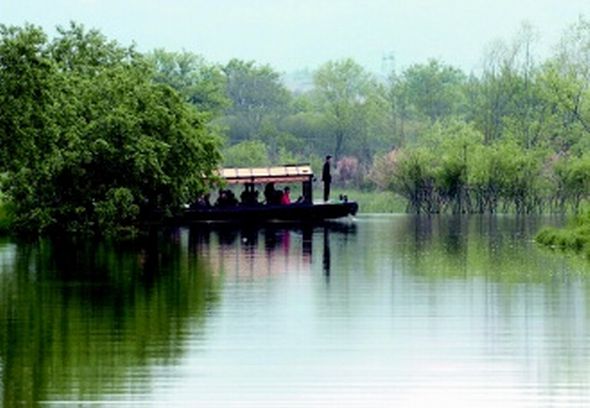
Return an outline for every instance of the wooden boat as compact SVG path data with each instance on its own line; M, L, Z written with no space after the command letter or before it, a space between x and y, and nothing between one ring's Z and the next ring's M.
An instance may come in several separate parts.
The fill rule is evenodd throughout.
M183 211L180 221L186 223L215 221L222 222L258 223L267 221L312 222L334 219L356 215L358 208L358 203L348 201L345 197L337 202L314 203L312 193L313 173L310 164L298 164L270 167L248 168L226 168L220 170L219 175L228 185L244 185L244 193L256 194L256 185L282 184L301 183L301 197L297 202L290 204L266 203L268 202L258 203L256 199L251 200L247 203L242 202L231 204L211 205L207 202L196 203Z

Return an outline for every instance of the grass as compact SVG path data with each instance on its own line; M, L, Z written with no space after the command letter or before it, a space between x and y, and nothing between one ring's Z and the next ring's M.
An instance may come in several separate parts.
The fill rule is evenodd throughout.
M350 201L356 201L359 205L359 213L403 213L406 209L406 204L404 199L391 192L381 191L363 191L354 189L336 188L332 188L330 196L332 201L337 201L340 195L346 195ZM314 190L314 196L315 200L321 199L323 192L322 190Z
M547 227L542 229L535 238L535 241L546 246L568 250L572 250L576 252L582 252L590 257L590 210L586 210L585 212L577 216L564 228L551 228Z
M350 188L332 187L330 195L330 199L333 203L339 201L339 195L346 195L350 201L356 201L359 205L359 213L402 213L406 212L406 201L401 197L391 192L385 191L369 191ZM291 191L290 197L294 201L302 194L300 185L296 183L290 185ZM322 184L319 182L317 188L314 188L313 195L314 201L318 202L322 200L323 194ZM233 190L239 198L240 189ZM276 187L282 189L283 184ZM261 190L261 198L263 198Z

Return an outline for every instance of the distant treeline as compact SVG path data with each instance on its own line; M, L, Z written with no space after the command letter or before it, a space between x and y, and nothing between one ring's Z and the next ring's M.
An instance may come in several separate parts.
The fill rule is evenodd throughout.
M325 154L335 156L335 182L345 187L388 189L406 198L409 210L417 212L531 212L577 209L590 191L590 113L590 22L582 17L565 31L552 56L540 62L536 56L537 35L532 27L524 25L510 42L495 42L486 50L480 70L471 74L435 59L399 70L393 65L387 76L376 76L351 59L329 61L310 73L306 83L288 88L283 75L267 65L234 59L223 65L209 62L195 53L158 50L145 54L110 41L98 32L73 23L51 39L38 27L0 27L0 168L4 198L17 229L40 231L67 226L68 230L102 230L130 226L155 208L170 214L209 187L214 178L203 178L219 165L242 166L311 161L317 171Z
M223 66L209 64L196 55L158 50L148 55L158 70L157 80L171 85L198 107L213 112L210 124L225 137L223 156L225 165L241 166L283 162L311 161L317 168L326 152L336 157L336 182L346 186L390 189L406 198L409 210L417 212L529 212L576 210L590 191L590 143L590 22L581 18L565 31L552 56L541 62L536 57L537 34L532 27L524 24L510 42L497 42L488 47L479 72L469 74L437 60L412 65L400 72L393 68L386 78L375 76L351 59L327 62L309 75L309 80L289 90L278 72L266 65L234 60Z

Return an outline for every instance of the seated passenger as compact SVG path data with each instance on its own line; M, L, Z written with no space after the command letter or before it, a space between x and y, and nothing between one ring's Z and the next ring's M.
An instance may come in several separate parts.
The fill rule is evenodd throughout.
M282 205L287 205L291 204L290 195L290 187L286 186L288 187L285 187L283 193L281 197L281 201L280 201Z
M227 206L232 207L236 206L238 205L238 201L233 191L228 189L227 191L226 189L227 202Z
M210 199L210 195L211 194L207 193L205 194L199 195L196 201L192 204L191 204L190 208L193 209L211 208Z
M275 190L274 185L274 183L270 182L272 183L268 183L265 187L264 193L265 199L267 205L273 205L280 204L280 197L281 196L277 197L282 192Z
M238 200L236 198L234 193L230 190L223 190L219 189L219 195L216 202L215 206L220 208L231 207L235 206L238 204Z
M250 200L250 193L246 187L241 193L240 196L240 200L241 204L245 205L249 205L248 204Z
M245 206L254 206L258 205L258 196L259 192L256 190L250 190L244 189L241 194L240 197L241 204Z
M219 189L218 194L217 201L216 199L215 206L218 207L225 207L227 204L227 198L225 190Z

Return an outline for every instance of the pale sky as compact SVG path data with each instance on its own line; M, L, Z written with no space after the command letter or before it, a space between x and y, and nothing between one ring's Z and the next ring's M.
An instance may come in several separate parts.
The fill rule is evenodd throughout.
M381 72L385 55L394 54L398 69L436 57L468 72L478 69L486 45L497 39L510 39L518 30L523 20L532 23L541 35L540 57L547 56L565 28L576 21L580 15L590 18L590 0L364 0L79 0L0 0L0 24L19 25L28 22L41 26L52 35L56 25L67 25L70 20L82 23L89 28L97 28L108 37L126 45L135 42L142 52L158 47L173 51L185 50L203 55L208 61L224 63L234 57L269 64L279 71L286 72L307 68L312 69L329 60L351 57L374 72Z

